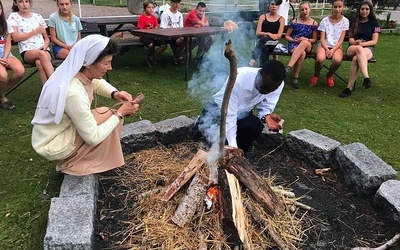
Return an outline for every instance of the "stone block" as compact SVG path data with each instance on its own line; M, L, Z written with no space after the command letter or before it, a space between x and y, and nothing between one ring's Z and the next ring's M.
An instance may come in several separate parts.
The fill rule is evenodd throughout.
M384 216L388 218L389 220L394 222L398 229L400 229L400 181L396 180L388 180L381 185L375 195L374 200L374 204L380 209L380 213Z
M61 187L59 197L73 197L79 195L85 194L89 195L95 199L97 198L98 185L98 181L97 177L93 174L82 176L74 176L65 174L64 177Z
M157 142L156 141L156 135L157 135L155 126L151 122L147 120L143 120L138 122L132 123L124 126L120 137L121 139L121 144L124 155L126 155L139 150L148 149L152 147L156 146Z
M261 137L257 139L257 143L267 150L271 150L274 149L283 143L283 130L276 132L269 131L267 127L264 127L264 128L260 136Z
M95 228L94 226L96 211L96 200L94 200L88 195L81 195L73 197L52 198L48 218L48 223L46 233L44 240L44 250L90 250L94 249L94 232Z
M391 179L396 179L397 172L389 165L377 156L363 144L359 143L354 143L342 146L341 146L336 150L335 166L339 169L343 176L346 184L354 188L357 194L362 196L367 195L374 195L382 183Z
M160 143L164 144L164 145L177 142L182 140L189 136L189 131L193 126L194 120L182 115L177 117L169 119L164 120L154 124L157 131L157 137Z
M313 165L319 168L325 168L332 164L335 154L335 150L340 146L339 142L330 138L306 129L292 131L287 135L286 142L286 146L289 151L293 156Z

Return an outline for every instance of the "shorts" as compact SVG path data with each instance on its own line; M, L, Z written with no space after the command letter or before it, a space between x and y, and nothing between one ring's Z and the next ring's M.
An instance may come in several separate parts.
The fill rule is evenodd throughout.
M26 52L27 51L24 51L20 53L22 59L24 63L27 63L24 58L24 56ZM49 50L45 50L50 54L50 57L52 57L50 51Z
M165 40L161 40L152 38L144 37L140 37L140 42L144 44L147 48L150 44L154 43L155 45L156 46L167 45L167 42Z
M53 44L53 46L52 47L54 56L57 57L58 54L63 48L60 46Z
M5 47L4 46L0 46L0 58L3 58L4 56L4 51ZM12 53L10 52L8 56L9 57L13 57Z

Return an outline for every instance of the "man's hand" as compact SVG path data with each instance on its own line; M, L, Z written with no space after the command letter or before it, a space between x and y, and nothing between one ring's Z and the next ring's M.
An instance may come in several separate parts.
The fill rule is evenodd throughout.
M281 129L282 129L282 127L280 123L282 119L281 118L280 116L274 113L271 114L266 116L265 118L267 126L270 131L277 132Z

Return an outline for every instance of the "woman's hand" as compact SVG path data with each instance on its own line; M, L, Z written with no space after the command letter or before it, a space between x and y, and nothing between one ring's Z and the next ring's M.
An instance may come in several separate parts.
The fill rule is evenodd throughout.
M130 101L126 101L128 102L124 102L124 104L117 110L124 116L131 115L137 112L139 108L139 104L134 103Z
M132 95L129 93L125 91L119 91L114 94L114 99L121 102L125 101L128 102L132 101Z

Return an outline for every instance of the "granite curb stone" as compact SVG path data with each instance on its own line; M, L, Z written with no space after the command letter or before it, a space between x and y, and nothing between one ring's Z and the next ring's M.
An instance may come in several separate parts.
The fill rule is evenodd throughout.
M397 172L389 165L377 156L362 143L353 143L348 145L340 146L336 152L336 157L334 165L338 168L344 178L346 184L354 188L357 194L363 196L374 195L382 183L391 179L396 179Z
M286 146L290 153L294 156L305 162L309 163L319 168L325 168L332 163L334 159L335 151L340 145L340 143L330 138L314 132L307 129L298 130L289 132L286 138Z
M168 144L176 142L186 138L190 130L193 126L194 120L183 115L177 117L169 119L164 120L154 124L157 131L157 135L158 141L162 144Z
M374 200L375 205L382 210L381 212L390 220L394 222L397 228L400 229L400 181L396 180L388 180L381 185L375 195Z
M96 213L96 203L97 199L93 199L93 196L89 195L79 195L68 197L52 198L48 218L48 223L46 233L44 240L44 250L90 250L94 249L94 229L95 231L94 221Z

